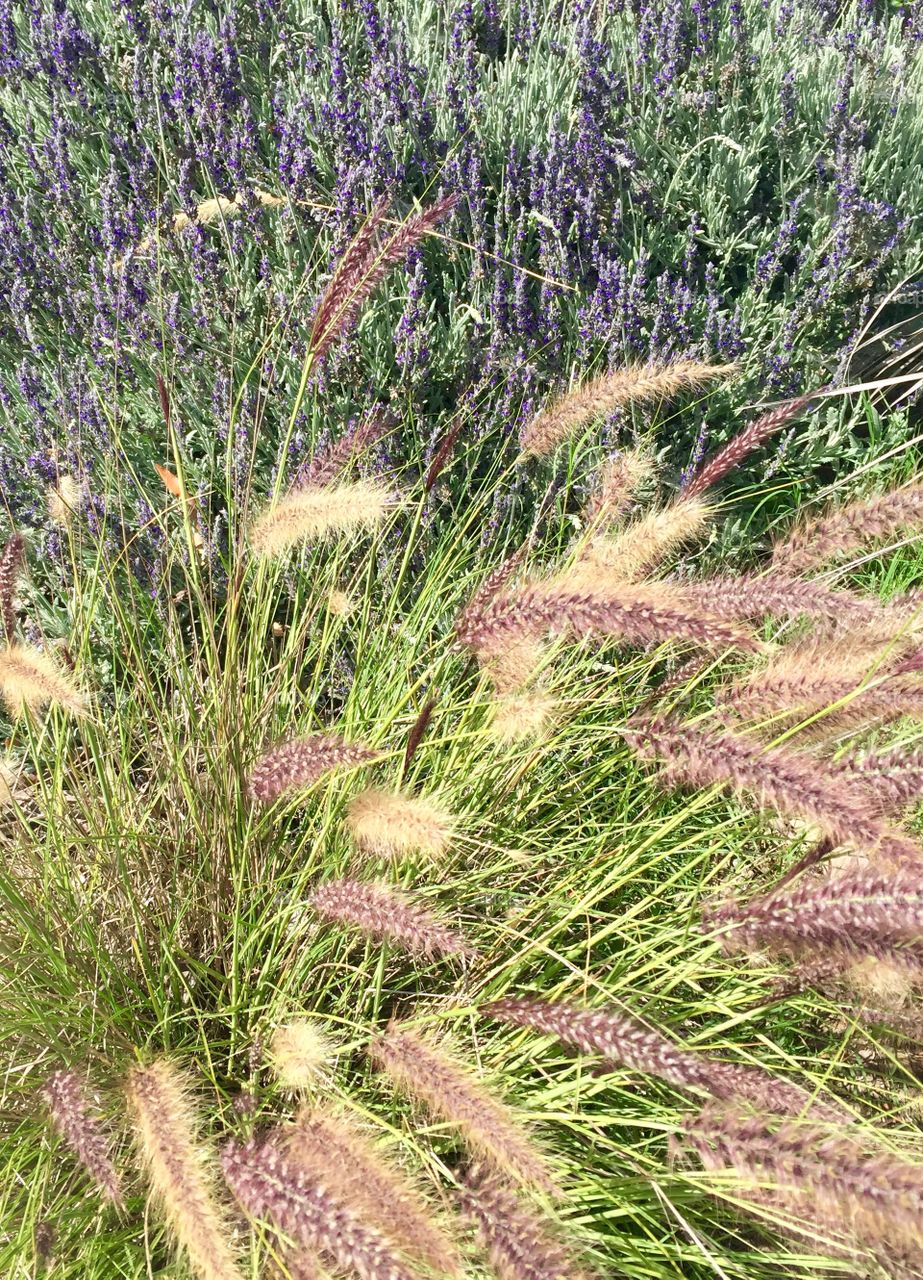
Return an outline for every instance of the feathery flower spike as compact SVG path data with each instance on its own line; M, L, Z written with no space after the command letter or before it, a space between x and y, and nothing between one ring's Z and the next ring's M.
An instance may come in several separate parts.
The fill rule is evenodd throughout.
M401 792L369 787L352 798L347 809L347 826L360 849L371 854L395 857L413 853L421 853L436 860L445 853L453 837L456 824L451 814L432 800Z
M923 527L923 484L917 483L861 501L852 503L799 523L786 538L775 545L772 564L791 574L801 573L868 544L883 541L903 531L915 531Z
M398 425L396 416L387 410L378 410L366 416L345 432L341 438L314 455L304 470L300 473L293 492L324 487L335 483L358 455L368 450Z
M22 534L14 533L7 541L0 556L0 613L7 643L12 646L15 632L15 614L13 602L17 577L21 571L24 562L25 540Z
M387 1238L373 1227L366 1224L318 1179L314 1178L276 1143L268 1139L252 1139L246 1143L228 1142L222 1151L222 1165L226 1182L245 1211L253 1218L270 1221L300 1246L320 1252L342 1267L355 1270L363 1280L420 1280L418 1272L403 1261Z
M458 1196L461 1208L474 1223L499 1280L582 1280L584 1273L576 1271L567 1251L550 1230L549 1223L530 1206L525 1203L489 1169L476 1165L466 1173Z
M377 940L390 940L413 954L429 958L436 956L471 958L476 952L463 936L385 885L369 883L351 879L326 881L309 894L308 902L325 920L353 927Z
M77 1073L69 1070L58 1070L51 1075L42 1090L55 1129L107 1198L121 1209L123 1201L119 1177L110 1157L108 1144L93 1103Z
M909 837L882 824L862 790L826 768L821 761L778 747L772 749L740 736L687 723L656 720L636 723L626 737L640 758L659 763L664 781L698 788L719 784L755 802L756 807L809 821L836 845L852 845L878 855L920 863L923 859L923 852Z
M553 583L526 587L511 595L496 597L476 615L467 618L464 632L458 637L483 661L501 653L511 638L533 639L554 631L583 638L595 635L618 637L627 643L644 644L678 640L708 648L735 648L756 653L762 647L751 632L740 625L724 622L687 604L679 592L662 583L628 584L617 583L592 592Z
M268 1046L268 1056L273 1072L281 1085L287 1089L298 1090L309 1088L317 1083L326 1065L334 1055L335 1047L325 1034L318 1028L313 1020L301 1018L289 1020L275 1029Z
M202 1280L240 1280L240 1274L229 1244L231 1234L225 1212L214 1197L207 1153L199 1141L196 1122L185 1081L173 1065L161 1059L148 1066L135 1066L129 1074L127 1096L134 1119L138 1146L155 1197L159 1201L172 1234L187 1254L193 1271Z
M372 530L384 520L394 505L395 495L380 484L362 480L322 487L300 488L291 492L256 518L249 530L250 543L255 556L270 558L280 555L302 541L322 539Z
M756 1203L796 1211L798 1222L791 1224L800 1233L816 1237L818 1226L840 1231L845 1244L887 1255L896 1246L913 1250L919 1263L923 1246L923 1167L874 1144L865 1131L850 1132L727 1107L709 1106L685 1124L679 1145L695 1153L705 1169L718 1172L734 1170L748 1187L747 1195Z
M574 569L566 571L555 580L564 585L569 581L590 590L596 582L603 591L608 582L635 582L647 575L669 554L682 545L704 535L707 531L711 518L710 508L704 503L694 499L676 500L667 507L647 513L613 537L597 538L590 542Z
M562 442L592 421L628 404L641 404L672 397L685 391L698 389L714 379L729 376L738 370L735 364L715 365L693 360L681 360L670 364L649 364L628 368L595 378L570 390L525 424L520 435L520 447L525 456L546 457Z
M363 745L348 743L337 735L320 733L277 744L261 755L251 770L249 778L249 790L255 802L261 805L270 804L287 791L306 788L326 773L336 769L354 767L371 763L379 758L379 753Z
M683 584L682 590L686 598L701 605L718 618L734 620L754 620L767 616L786 618L805 616L851 627L887 623L887 619L879 603L845 590L831 589L819 583L779 573L761 575L749 574L722 576Z
M352 328L363 306L390 269L402 261L408 250L423 240L456 206L459 197L450 195L438 199L428 208L404 221L390 238L379 240L378 232L387 211L387 204L378 206L347 252L322 297L316 311L310 341L310 348L316 365L324 358L332 345Z
M819 883L812 881L741 904L736 902L715 905L703 913L703 927L723 930L722 942L727 951L763 947L796 953L819 948L834 948L851 957L870 955L915 963L923 962L923 881L917 869L886 873L864 868Z
M458 1128L468 1144L495 1167L551 1193L555 1190L542 1159L533 1148L513 1114L470 1073L401 1024L391 1023L384 1034L370 1044L368 1051L374 1062L407 1094L422 1101L431 1112Z
M747 426L702 465L685 486L682 494L689 499L699 497L739 464L749 454L777 432L810 403L814 396L806 395L782 404L762 415Z
M391 1240L409 1258L419 1259L440 1276L458 1276L460 1264L455 1246L438 1222L430 1206L410 1179L361 1132L342 1115L316 1109L302 1111L288 1136L287 1151L295 1163L311 1177L328 1183L331 1191L363 1221Z
M48 654L28 645L14 644L0 651L0 694L12 714L19 714L25 710L36 711L50 703L78 715L86 711L86 700L70 679L60 671Z
M880 812L896 811L923 799L923 749L908 751L902 748L895 748L886 752L870 751L838 761L831 766L832 771L842 773L864 789Z
M584 506L584 516L588 523L599 525L617 523L628 509L635 493L653 474L654 464L650 456L640 449L634 448L620 453L603 465L597 478L596 488Z
M553 697L537 693L511 694L497 698L490 707L490 734L499 743L508 743L525 740L540 739L546 735L554 722L560 704Z

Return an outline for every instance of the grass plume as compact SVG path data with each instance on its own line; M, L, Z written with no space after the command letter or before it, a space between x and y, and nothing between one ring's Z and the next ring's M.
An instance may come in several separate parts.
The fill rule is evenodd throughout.
M313 909L325 920L354 928L374 939L391 941L412 954L429 958L436 956L467 958L476 953L463 936L385 884L364 882L352 879L329 880L312 891L308 900Z
M880 494L869 499L850 503L814 518L802 520L787 536L776 544L773 551L773 565L790 574L797 574L822 565L867 545L883 541L902 532L915 532L923 526L923 484L911 483L903 488Z
M365 853L396 858L415 852L436 860L446 852L454 835L456 823L452 815L434 800L395 790L368 788L351 799L347 812L347 826L358 847Z
M20 533L14 533L7 541L0 556L0 614L7 643L12 646L14 642L15 628L15 619L14 598L17 579L23 568L25 556L25 537Z
M146 1066L135 1066L128 1076L127 1095L134 1122L138 1150L152 1190L172 1234L187 1255L193 1272L202 1280L240 1280L241 1274L229 1243L231 1235L226 1214L215 1197L207 1151L200 1138L188 1086L176 1067L163 1059Z
M89 1175L102 1191L105 1197L120 1208L124 1205L120 1179L110 1155L109 1146L93 1101L77 1073L69 1070L58 1070L51 1075L41 1091L55 1129Z
M738 370L735 364L715 365L695 360L680 360L673 363L640 365L597 377L577 386L558 398L523 426L520 436L520 447L525 457L544 457L551 453L564 441L574 435L592 421L605 416L618 408L633 404L640 405L670 398L687 391L699 389L712 380L729 376Z
M749 800L759 809L801 819L818 828L835 846L849 845L883 857L904 858L913 862L923 861L923 853L909 836L883 825L862 789L850 783L842 774L831 771L818 760L781 747L770 748L738 735L689 723L653 720L643 724L637 721L627 738L641 758L659 763L662 779L669 784L696 787L719 785Z
M394 495L380 483L358 480L321 487L301 488L291 492L256 518L249 529L249 540L254 553L258 557L273 558L283 554L301 542L324 539L372 530L384 520L394 504Z
M50 703L76 715L86 712L86 699L71 678L61 671L48 653L24 644L13 644L0 651L0 694L12 714L20 714L27 710L34 713Z
M368 1050L373 1060L403 1092L424 1103L431 1112L458 1129L469 1146L494 1167L552 1193L555 1189L543 1160L531 1144L518 1120L475 1076L450 1058L443 1050L428 1043L403 1023L392 1023L383 1035L372 1041Z
M806 395L781 404L756 419L736 435L710 458L705 461L684 487L684 496L690 500L699 498L739 464L752 452L763 444L785 426L809 404L814 396Z
M337 1265L354 1271L364 1280L420 1280L418 1271L403 1261L390 1240L342 1202L326 1178L313 1176L274 1138L263 1137L243 1143L230 1140L223 1149L221 1162L226 1182L245 1212L253 1218L271 1223L299 1246L317 1251Z
M475 1224L496 1275L503 1280L585 1280L584 1273L578 1270L567 1250L552 1229L549 1221L521 1199L490 1169L476 1164L466 1174L458 1194L460 1207Z
M314 1019L296 1018L279 1025L274 1031L268 1046L268 1057L274 1074L281 1085L285 1088L296 1091L310 1088L318 1082L327 1064L334 1056L335 1048L327 1036L316 1025Z
M337 735L318 733L278 744L262 754L251 769L248 781L249 792L258 805L268 805L287 792L308 787L326 773L338 769L366 765L378 759L378 753L362 744L349 743Z
M418 1260L438 1275L458 1276L461 1266L456 1247L417 1187L394 1162L388 1160L375 1144L343 1116L315 1108L301 1112L294 1127L288 1133L286 1150L296 1164L312 1177L327 1181L331 1189L356 1216L386 1236L409 1258Z

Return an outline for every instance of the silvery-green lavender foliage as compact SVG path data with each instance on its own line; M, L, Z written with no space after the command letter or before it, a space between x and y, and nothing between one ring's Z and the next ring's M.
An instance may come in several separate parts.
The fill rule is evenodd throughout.
M0 336L3 433L0 484L15 523L41 525L43 488L65 470L87 479L89 516L152 584L162 563L162 533L150 522L152 490L114 492L101 464L116 441L144 483L163 433L154 372L165 374L183 417L173 424L201 487L201 539L216 559L225 541L224 503L209 491L218 478L244 484L254 453L261 485L297 474L322 429L336 436L398 381L433 454L449 413L465 412L468 438L511 446L516 427L572 372L691 354L722 362L746 356L745 387L733 400L785 395L828 379L883 293L918 269L922 125L916 88L920 29L918 9L683 0L480 0L479 4L368 0L337 4L228 0L208 7L133 0L100 9L72 0L28 6L5 0L0 9ZM282 446L317 299L344 245L387 193L399 217L451 192L459 201L443 233L409 249L403 275L359 337L334 353L316 379L322 413L307 402ZM708 414L708 443L727 433L730 400L720 395ZM692 446L701 418L683 423L680 452ZM45 531L53 553L62 532Z

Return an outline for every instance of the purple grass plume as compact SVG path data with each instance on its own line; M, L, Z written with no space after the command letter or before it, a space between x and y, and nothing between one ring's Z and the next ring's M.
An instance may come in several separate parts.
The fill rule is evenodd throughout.
M923 749L908 750L900 747L884 751L871 750L839 760L831 766L831 771L840 773L865 790L871 802L880 813L894 813L919 802L923 797Z
M728 953L744 949L766 949L800 955L826 948L843 956L847 963L865 955L917 965L923 962L923 880L918 869L888 872L863 867L819 882L812 880L741 904L735 901L714 905L703 913L703 927L722 931L722 942Z
M882 823L864 791L841 773L832 772L821 760L780 747L768 748L755 741L728 732L665 719L634 722L625 736L640 758L659 763L663 782L697 788L718 785L746 798L758 808L811 823L836 846L851 845L886 860L923 864L923 851L909 836Z
M406 219L390 237L380 235L388 210L387 202L378 204L348 249L322 296L315 311L309 347L316 365L322 361L332 346L352 329L365 303L390 270L403 260L408 250L421 242L456 206L459 197L450 195L438 199L428 208Z
M302 1111L287 1136L286 1152L308 1176L321 1182L366 1224L380 1231L408 1258L417 1259L435 1274L444 1277L459 1276L461 1266L456 1247L439 1217L411 1179L392 1161L353 1123L344 1116L320 1109Z
M467 612L455 627L459 641L483 660L498 652L511 636L537 637L550 632L565 632L580 638L596 634L617 637L629 643L641 644L682 641L706 648L758 651L761 647L753 634L744 627L723 621L686 603L679 591L658 583L619 584L603 591L527 586L514 593L497 596L477 610Z
M313 1177L272 1139L266 1137L242 1143L231 1141L223 1147L221 1162L226 1182L243 1209L252 1218L269 1222L301 1247L319 1252L338 1266L355 1272L364 1280L420 1280L419 1272L403 1260L389 1240L378 1230L364 1222L318 1179Z
M707 1171L736 1174L741 1194L754 1205L784 1215L786 1229L814 1241L830 1232L835 1252L853 1255L869 1251L891 1274L916 1275L923 1258L923 1166L879 1145L866 1129L828 1126L713 1104L685 1122L677 1145L680 1152L694 1154ZM909 1272L901 1268L912 1258L914 1266Z
M249 777L249 791L256 804L269 805L286 792L307 787L326 773L336 769L355 767L368 764L380 758L379 753L361 744L350 744L337 735L320 733L278 744L262 754L252 768Z
M15 630L15 621L14 598L16 582L24 564L25 540L22 534L14 533L7 541L0 556L0 613L6 640L9 645L13 645Z
M698 603L716 618L728 620L757 620L767 616L778 618L796 618L802 616L848 627L873 625L877 621L886 622L886 615L877 601L864 598L850 591L832 589L819 583L779 573L761 575L747 574L718 577L681 585L685 598Z
M786 425L807 406L814 397L807 394L780 405L757 418L728 442L701 466L684 487L682 497L689 498L698 497L712 487L729 472L735 468L752 452L759 447Z
M789 534L774 547L772 564L787 573L797 574L826 563L872 543L880 542L903 532L919 530L923 524L923 484L917 483L861 501L850 503L811 519L801 520Z
M379 409L367 415L347 430L342 437L316 453L299 473L295 488L299 489L324 487L338 481L358 456L372 447L393 430L397 424L397 417L388 410Z
M525 1027L541 1034L549 1034L582 1052L601 1055L606 1070L625 1068L652 1075L681 1090L703 1093L717 1099L743 1098L755 1105L796 1112L810 1110L816 1117L841 1118L847 1115L837 1104L816 1098L798 1085L757 1068L725 1062L678 1046L661 1032L638 1023L609 1008L587 1008L565 1001L551 1001L530 997L506 997L481 1007L480 1011L515 1026Z
M124 1206L120 1180L109 1153L109 1145L93 1101L77 1073L69 1070L58 1070L50 1076L42 1090L54 1128L106 1197L119 1208Z
M435 956L469 958L477 953L463 936L386 885L364 882L352 879L329 880L313 890L307 899L315 911L327 921L352 927L377 940L389 940L414 955L430 958Z
M547 1218L526 1203L490 1169L482 1165L474 1165L465 1175L458 1193L458 1200L462 1210L473 1222L499 1280L584 1280L586 1273L578 1269Z
M385 1033L370 1044L368 1051L372 1059L403 1092L423 1102L430 1111L458 1129L469 1146L494 1167L503 1172L552 1194L556 1191L542 1158L533 1146L514 1114L487 1089L474 1075L401 1023L391 1022Z

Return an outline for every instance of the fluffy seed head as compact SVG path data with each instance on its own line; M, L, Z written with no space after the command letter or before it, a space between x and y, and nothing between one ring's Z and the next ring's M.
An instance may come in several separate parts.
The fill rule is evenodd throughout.
M812 881L742 904L731 902L713 907L703 915L706 926L724 928L723 943L728 952L744 948L768 948L797 955L823 948L834 950L846 966L866 956L918 965L923 962L923 884L917 869L883 873L866 867L819 883Z
M823 564L871 543L881 542L903 531L916 531L923 525L923 484L915 483L894 491L881 494L870 499L849 504L798 524L789 535L774 547L773 564L788 573L795 574Z
M432 800L402 792L369 787L350 800L347 815L347 826L360 849L372 855L396 857L418 852L435 859L442 856L451 844L456 825L453 815Z
M743 459L775 434L810 403L812 396L804 396L778 406L757 418L733 438L712 457L706 460L697 473L691 477L684 489L685 496L690 499L700 496L738 465Z
M242 1280L229 1243L231 1236L226 1216L214 1195L208 1156L197 1133L198 1127L186 1085L178 1069L162 1059L147 1066L135 1066L128 1077L127 1094L134 1121L138 1149L153 1192L173 1236L188 1256L192 1270L202 1280Z
M594 584L604 587L607 582L635 582L642 578L678 547L703 536L707 532L711 519L711 509L699 499L676 501L662 509L649 512L613 537L595 539L589 544L574 570L570 572L572 580L589 589Z
M816 1115L843 1116L841 1108L815 1100L797 1085L756 1069L723 1062L680 1046L659 1031L640 1024L610 1008L587 1009L566 1001L550 1001L529 997L507 997L482 1007L482 1011L507 1023L551 1035L585 1053L601 1055L608 1070L621 1066L653 1075L679 1089L708 1094L717 1098L748 1098L757 1105L772 1105L797 1112L811 1108Z
M25 555L25 540L22 534L14 533L6 543L0 556L0 613L7 642L12 646L15 628L14 596L17 578L22 569Z
M548 1220L523 1201L488 1167L475 1165L466 1175L459 1193L461 1209L477 1226L479 1236L499 1280L582 1280L583 1273L577 1271L563 1244L559 1241Z
M585 505L584 514L587 521L598 525L618 522L629 507L633 494L654 474L654 462L648 453L636 447L620 453L603 465L599 473L595 490Z
M24 710L37 711L49 703L79 715L86 711L86 700L69 677L62 673L47 653L28 645L14 644L0 651L0 694L12 714L21 714Z
M543 1161L530 1143L515 1116L467 1070L463 1068L440 1049L428 1043L403 1024L393 1022L383 1035L372 1042L368 1051L375 1062L401 1090L424 1103L429 1110L457 1128L468 1144L493 1166L550 1192L555 1191Z
M475 953L473 947L457 932L388 886L348 879L326 881L309 895L309 904L325 920L354 928L376 940L389 940L413 954L428 958L438 956L471 958Z
M381 523L394 505L394 495L384 487L373 482L360 480L322 488L307 488L294 491L264 512L252 523L249 533L250 544L256 556L270 558L281 555L300 542L324 539L371 530Z
M869 1250L887 1266L887 1257L910 1250L918 1265L923 1247L923 1167L878 1145L865 1129L826 1126L732 1107L712 1105L685 1123L679 1147L695 1154L706 1170L737 1173L744 1195L754 1203L794 1215L788 1229L815 1239L819 1228L835 1232L846 1252Z
M818 760L780 747L769 749L740 735L664 720L637 724L628 736L630 745L645 759L660 761L663 780L697 788L719 783L762 808L811 822L835 845L851 845L885 857L923 860L923 853L910 838L883 825L861 789L851 785L842 775L833 773Z
M79 1076L73 1071L60 1070L52 1074L42 1091L53 1125L63 1140L109 1200L121 1208L123 1202L120 1180L109 1154L108 1144L93 1102Z
M349 768L371 763L378 758L378 753L360 744L348 743L337 735L327 734L316 734L276 745L261 756L253 767L248 780L250 793L257 804L268 805L286 792L307 787L326 773L339 768Z
M525 456L547 456L561 443L592 421L622 406L661 400L703 386L713 379L728 376L736 371L737 365L713 365L693 360L683 360L670 364L649 364L621 370L585 382L556 400L523 427L519 444Z
M454 1244L419 1190L394 1161L390 1160L375 1143L345 1116L321 1109L305 1110L299 1114L296 1125L287 1134L286 1153L311 1178L324 1182L332 1193L362 1221L386 1236L410 1259L419 1260L440 1276L458 1276L460 1264Z
M277 1027L273 1033L268 1046L269 1061L274 1074L283 1087L292 1090L308 1089L317 1084L327 1065L335 1055L335 1047L325 1033L319 1029L314 1020L306 1019L293 1019Z
M66 526L80 509L85 497L85 485L69 473L58 477L57 484L47 489L47 506L49 518L56 524Z
M277 1139L253 1139L246 1143L228 1142L222 1151L222 1165L226 1182L243 1208L251 1217L270 1222L300 1247L316 1250L339 1266L356 1272L364 1280L420 1280L417 1271L404 1262L389 1239L361 1219L336 1193L326 1178L319 1178L297 1162Z
M492 704L490 714L490 734L497 741L503 743L544 738L553 724L558 707L558 701L550 696L535 692L533 693L514 694L497 698Z

